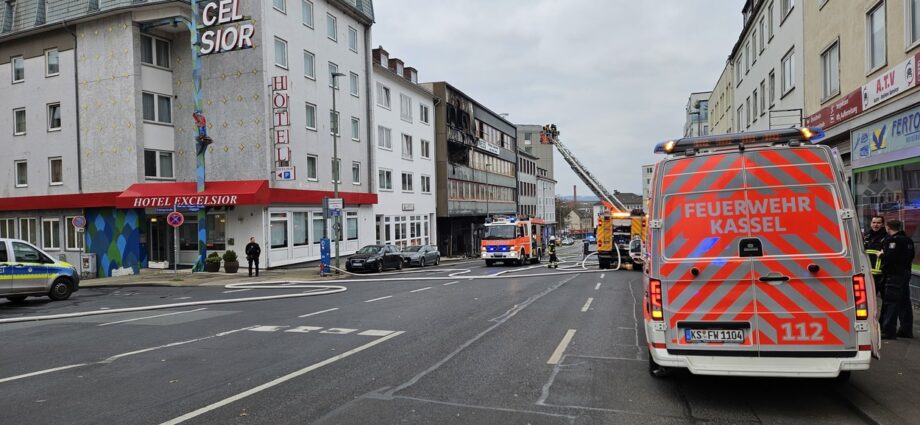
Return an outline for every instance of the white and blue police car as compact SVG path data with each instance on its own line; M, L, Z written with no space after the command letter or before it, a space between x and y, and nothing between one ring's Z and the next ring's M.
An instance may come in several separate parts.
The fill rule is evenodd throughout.
M75 267L63 261L55 260L45 252L25 241L17 239L0 238L0 297L5 297L12 302L20 302L30 296L47 296L53 300L58 301L68 299L79 287L80 276Z

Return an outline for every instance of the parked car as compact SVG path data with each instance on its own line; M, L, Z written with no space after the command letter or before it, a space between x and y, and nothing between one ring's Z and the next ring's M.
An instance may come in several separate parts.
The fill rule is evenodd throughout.
M380 272L387 268L392 268L401 269L403 264L399 249L392 245L369 245L361 248L353 255L348 257L346 261L346 271L357 271L364 270Z
M46 296L56 301L68 299L79 287L80 276L75 267L63 261L57 261L43 251L23 240L0 238L0 282L8 282L4 285L0 285L0 296L5 297L12 302L21 302L30 296Z
M573 239L569 237L566 237L562 239L562 245L567 246L574 245L574 239Z
M421 267L432 264L434 265L438 265L440 260L440 254L436 247L429 245L413 245L403 248L401 253L403 260L405 266L417 265Z

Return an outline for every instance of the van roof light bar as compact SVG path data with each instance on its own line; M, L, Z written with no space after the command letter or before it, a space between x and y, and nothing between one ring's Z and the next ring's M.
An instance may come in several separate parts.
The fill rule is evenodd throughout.
M708 149L721 147L736 146L743 149L744 145L774 142L805 141L815 143L826 135L821 128L811 127L803 127L777 130L769 130L741 133L734 133L712 136L690 137L663 142L656 145L654 152L658 154L685 154L689 152L698 152L702 149Z

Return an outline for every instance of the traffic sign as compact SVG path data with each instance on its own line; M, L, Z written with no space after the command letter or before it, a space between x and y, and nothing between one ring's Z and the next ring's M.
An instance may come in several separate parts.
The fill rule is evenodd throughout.
M167 215L167 222L171 227L177 228L184 223L184 217L182 213L177 211L174 211Z
M84 228L86 224L86 220L84 216L76 216L72 218L72 224L76 229L80 229Z
M296 180L296 167L277 167L274 171L274 177L276 181L291 181Z
M339 210L343 209L343 199L341 198L329 198L328 201L328 208L331 210Z

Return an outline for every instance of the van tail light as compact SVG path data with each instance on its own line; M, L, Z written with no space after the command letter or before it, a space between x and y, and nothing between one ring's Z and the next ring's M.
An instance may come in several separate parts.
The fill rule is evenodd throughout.
M866 287L865 277L863 274L853 275L852 279L856 312L856 318L859 320L868 320L868 299Z
M663 321L662 298L661 285L661 281L657 279L649 279L649 295L650 311L652 319L658 321Z

